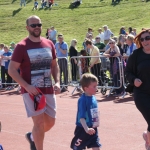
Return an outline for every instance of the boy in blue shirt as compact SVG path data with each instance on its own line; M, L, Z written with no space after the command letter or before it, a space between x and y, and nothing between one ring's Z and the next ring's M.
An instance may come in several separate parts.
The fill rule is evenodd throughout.
M81 81L81 85L84 92L78 101L78 107L76 121L76 128L74 133L75 135L71 143L71 148L74 150L82 150L86 148L92 148L92 150L100 150L101 145L99 142L98 132L97 128L99 125L99 115L97 101L94 95L96 94L98 81L97 77L92 74L88 73L84 73L86 74L83 74L80 83Z

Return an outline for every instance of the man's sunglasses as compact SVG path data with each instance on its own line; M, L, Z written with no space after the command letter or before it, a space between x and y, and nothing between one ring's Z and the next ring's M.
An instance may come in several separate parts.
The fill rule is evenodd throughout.
M38 99L39 101L41 97L41 94L37 94L39 95L35 95L34 98L34 106L35 112L37 110L39 103Z
M43 25L41 24L30 24L29 26L33 28L40 27Z
M145 38L140 38L140 41L143 42L145 41L143 40L147 41L150 40L150 36L146 36Z

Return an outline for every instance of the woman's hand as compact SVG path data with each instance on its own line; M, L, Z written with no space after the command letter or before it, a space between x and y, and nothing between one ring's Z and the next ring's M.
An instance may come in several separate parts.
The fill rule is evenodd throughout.
M139 79L137 77L134 81L134 85L137 87L139 87L142 83L143 82Z

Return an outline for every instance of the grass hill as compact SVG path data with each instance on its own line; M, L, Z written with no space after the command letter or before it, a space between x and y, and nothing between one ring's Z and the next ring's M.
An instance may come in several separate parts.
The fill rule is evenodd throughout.
M126 29L130 26L137 29L138 33L142 27L149 28L150 26L150 22L149 18L150 14L150 1L144 2L140 0L121 0L119 4L112 5L110 0L82 0L83 2L78 8L74 9L70 9L69 7L71 0L54 0L58 5L53 6L51 10L47 9L40 9L36 11L32 11L34 0L26 0L26 7L20 7L20 0L11 0L13 1L0 0L0 43L8 44L12 41L18 42L22 39L28 35L25 26L25 19L31 15L37 15L41 18L43 26L42 36L45 36L46 29L52 25L56 28L58 32L63 34L66 42L70 45L70 41L75 37L78 41L78 49L82 49L82 43L85 37L86 32L88 27L92 27L94 30L94 36L98 35L98 28L102 27L103 25L107 24L114 34L117 36L121 26L125 26ZM38 0L39 4L40 6L40 0Z

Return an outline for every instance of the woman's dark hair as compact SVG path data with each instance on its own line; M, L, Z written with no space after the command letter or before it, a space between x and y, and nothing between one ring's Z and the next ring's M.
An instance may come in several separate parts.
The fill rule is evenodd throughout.
M119 33L119 35L122 34L122 30L124 30L124 27L121 27Z
M129 34L132 32L132 27L130 27L128 28Z
M146 30L142 30L135 38L134 41L136 45L138 48L142 48L143 47L140 40L142 34L147 33L149 33L150 35L150 29L144 29Z
M85 45L89 45L87 44L92 45L92 41L90 39L86 39L85 44Z

